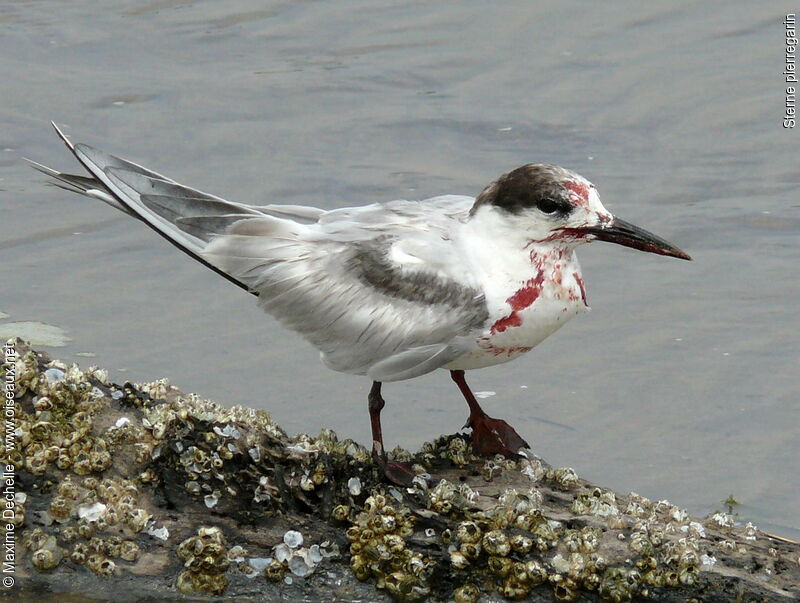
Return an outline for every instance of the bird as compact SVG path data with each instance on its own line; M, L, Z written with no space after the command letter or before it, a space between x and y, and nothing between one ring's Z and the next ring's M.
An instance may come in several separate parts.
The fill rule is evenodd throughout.
M691 261L690 256L671 243L610 213L603 205L595 185L575 172L553 164L532 163L513 169L488 184L477 196L445 195L418 201L395 200L329 210L290 204L254 205L234 202L191 188L152 170L84 144L74 144L53 121L57 134L89 175L60 172L28 159L59 188L100 200L144 223L180 250L255 297L261 308L319 349L322 364L333 370L365 377L372 382L368 396L373 459L387 481L408 486L415 476L408 464L390 460L385 451L380 415L384 405L382 383L410 379L440 369L447 370L469 406L470 444L476 455L516 457L528 444L508 422L486 414L465 380L465 371L502 364L524 355L576 316L588 310L585 285L575 251L578 246L598 239L647 252Z

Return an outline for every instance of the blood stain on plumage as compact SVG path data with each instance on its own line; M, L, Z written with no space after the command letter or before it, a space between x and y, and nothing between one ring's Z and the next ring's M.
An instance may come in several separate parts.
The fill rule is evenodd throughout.
M539 274L535 277L526 281L524 286L519 289L511 296L506 300L512 309L510 314L499 319L492 325L490 330L492 334L506 331L508 328L521 326L522 322L521 311L531 306L538 298L541 292L544 279L544 272L540 270Z
M533 348L526 346L500 346L492 343L489 337L485 336L479 339L477 343L479 347L495 357L504 356L511 358L526 353Z
M563 277L562 274L562 265L558 262L553 268L551 276L551 280L556 286L561 286Z
M570 196L571 200L577 205L587 206L589 202L589 185L570 180L565 182L563 186L573 193Z
M545 238L537 240L532 240L527 244L530 245L537 243L545 243L569 238L576 239L585 239L588 235L579 228L562 227L556 230ZM532 251L531 254L532 260L536 251Z
M573 275L580 288L582 300L585 306L589 307L588 306L584 282L581 276L578 272L574 272Z

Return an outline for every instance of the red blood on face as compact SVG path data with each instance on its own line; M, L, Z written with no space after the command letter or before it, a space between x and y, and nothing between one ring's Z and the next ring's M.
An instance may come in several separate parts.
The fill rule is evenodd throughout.
M571 200L577 205L587 206L589 202L589 186L576 181L570 181L565 181L564 186L572 193L570 196Z

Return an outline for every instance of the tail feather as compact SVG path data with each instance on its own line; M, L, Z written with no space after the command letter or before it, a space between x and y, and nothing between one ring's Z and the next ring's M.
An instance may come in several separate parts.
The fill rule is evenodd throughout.
M54 179L50 184L64 190L98 199L125 213L134 217L138 217L125 206L121 204L106 186L101 182L95 178L61 172L29 159L24 158L34 169Z
M262 214L249 206L230 202L215 196L182 185L169 178L130 161L109 154L84 144L73 144L54 122L56 132L67 147L92 176L82 176L60 172L36 162L30 161L33 168L53 179L53 184L63 189L101 200L143 222L175 246L234 284L256 295L247 285L210 262L201 255L203 250L214 233L201 230L198 224L179 224L180 218L235 214L240 219Z

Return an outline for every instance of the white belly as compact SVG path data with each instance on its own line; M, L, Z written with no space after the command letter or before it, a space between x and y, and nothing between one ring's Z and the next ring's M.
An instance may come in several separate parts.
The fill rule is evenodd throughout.
M546 266L536 277L519 282L508 288L499 298L504 301L493 304L489 299L491 322L476 338L474 348L444 367L451 370L465 370L485 367L507 362L529 351L575 316L589 311L577 262L554 262Z

